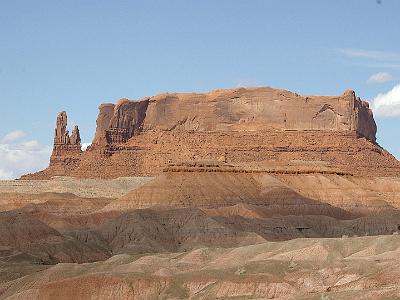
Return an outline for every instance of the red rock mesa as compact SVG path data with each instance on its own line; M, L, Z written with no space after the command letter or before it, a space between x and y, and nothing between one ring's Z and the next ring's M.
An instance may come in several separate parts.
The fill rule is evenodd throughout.
M370 174L387 176L399 173L399 162L388 152L376 144L376 125L368 103L357 97L353 91L347 91L341 96L302 96L288 91L262 87L249 89L244 88L212 91L204 94L163 94L137 101L122 99L116 104L102 104L99 108L96 131L92 144L87 151L81 152L79 132L77 126L70 137L66 131L67 117L65 111L59 114L55 133L54 148L49 167L43 171L25 176L22 179L43 179L58 175L67 175L79 177L110 178L125 176L139 176L156 175L172 164L209 161L229 164L241 170L253 171L263 166L268 171L273 167L275 172L286 172L289 166L292 171L307 172L310 168L315 171L330 169L358 175L366 175Z

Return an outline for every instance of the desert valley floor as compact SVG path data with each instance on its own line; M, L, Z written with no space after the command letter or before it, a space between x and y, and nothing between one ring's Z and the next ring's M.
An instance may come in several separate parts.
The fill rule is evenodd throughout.
M398 211L400 181L395 178L364 179L334 175L274 175L259 173L198 172L166 172L156 177L135 177L110 180L78 179L60 177L45 181L4 181L0 183L0 255L0 299L271 299L364 299L400 297L400 235L400 215ZM360 201L354 204L349 200L356 192ZM370 185L379 186L378 190L367 189ZM316 192L322 201L312 200Z

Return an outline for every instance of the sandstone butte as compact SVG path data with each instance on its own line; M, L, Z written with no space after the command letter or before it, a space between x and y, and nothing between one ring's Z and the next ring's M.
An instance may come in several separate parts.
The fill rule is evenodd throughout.
M21 179L48 179L54 176L71 176L83 178L102 178L106 179L131 176L154 176L166 171L185 171L264 172L278 174L308 174L313 173L365 176L397 176L400 172L400 162L376 143L377 128L369 104L356 96L354 91L345 91L341 96L303 96L284 90L261 87L217 90L206 93L163 94L139 100L120 99L116 104L100 104L95 135L91 145L86 151L81 151L81 141L78 127L74 127L71 136L67 130L67 116L64 111L58 115L53 148L49 168L34 174L23 175Z
M49 167L41 172L21 177L34 180L0 181L0 299L339 299L398 299L400 295L400 163L376 142L376 126L369 106L350 90L339 96L300 96L291 92L265 88L220 90L202 94L164 94L138 101L122 99L116 104L101 104L92 146L82 152L78 126L68 133L67 114L63 111L57 116L53 150Z

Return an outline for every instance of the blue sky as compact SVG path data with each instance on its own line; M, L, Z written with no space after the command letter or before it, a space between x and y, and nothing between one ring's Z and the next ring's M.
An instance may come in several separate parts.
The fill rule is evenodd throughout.
M138 1L55 1L11 1L0 0L0 121L0 178L13 177L26 170L33 170L47 164L49 147L51 143L56 113L65 109L69 115L70 125L79 124L84 142L90 142L94 133L98 105L103 102L114 102L123 97L137 99L163 92L188 92L242 86L266 85L305 94L336 95L353 88L360 97L372 103L378 94L382 94L374 107L379 128L378 142L400 158L400 88L390 91L400 84L400 41L399 37L400 19L400 0L381 0L381 5L375 0L303 0L266 0ZM32 149L30 158L36 157L37 163L14 170L12 166L23 163L27 142Z

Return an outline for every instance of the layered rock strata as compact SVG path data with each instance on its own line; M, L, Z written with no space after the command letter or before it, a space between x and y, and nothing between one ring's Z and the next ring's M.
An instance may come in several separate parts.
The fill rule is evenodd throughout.
M102 137L106 136L107 144L114 144L123 143L134 136L148 130L177 131L194 131L198 132L223 131L285 130L352 131L374 142L376 138L376 126L367 102L363 101L355 95L354 91L346 91L343 95L336 97L313 96L305 97L286 91L266 88L246 89L218 90L203 94L163 94L138 101L131 101L123 98L116 105L106 104L100 106L96 134L93 144L98 144Z
M26 179L45 179L55 175L70 175L80 177L90 177L113 178L123 176L151 176L159 174L170 164L184 161L195 162L205 160L221 161L232 164L255 164L265 161L286 163L297 161L326 163L336 166L341 172L367 176L372 171L377 175L386 176L398 174L400 169L400 163L389 153L376 144L376 125L368 103L357 97L353 91L346 91L342 96L303 96L287 91L264 88L219 90L203 94L163 94L138 101L122 99L116 104L104 104L99 107L96 132L91 146L86 152L74 151L54 152L49 168L39 173L22 177ZM66 133L62 131L56 133L57 138L61 135Z

